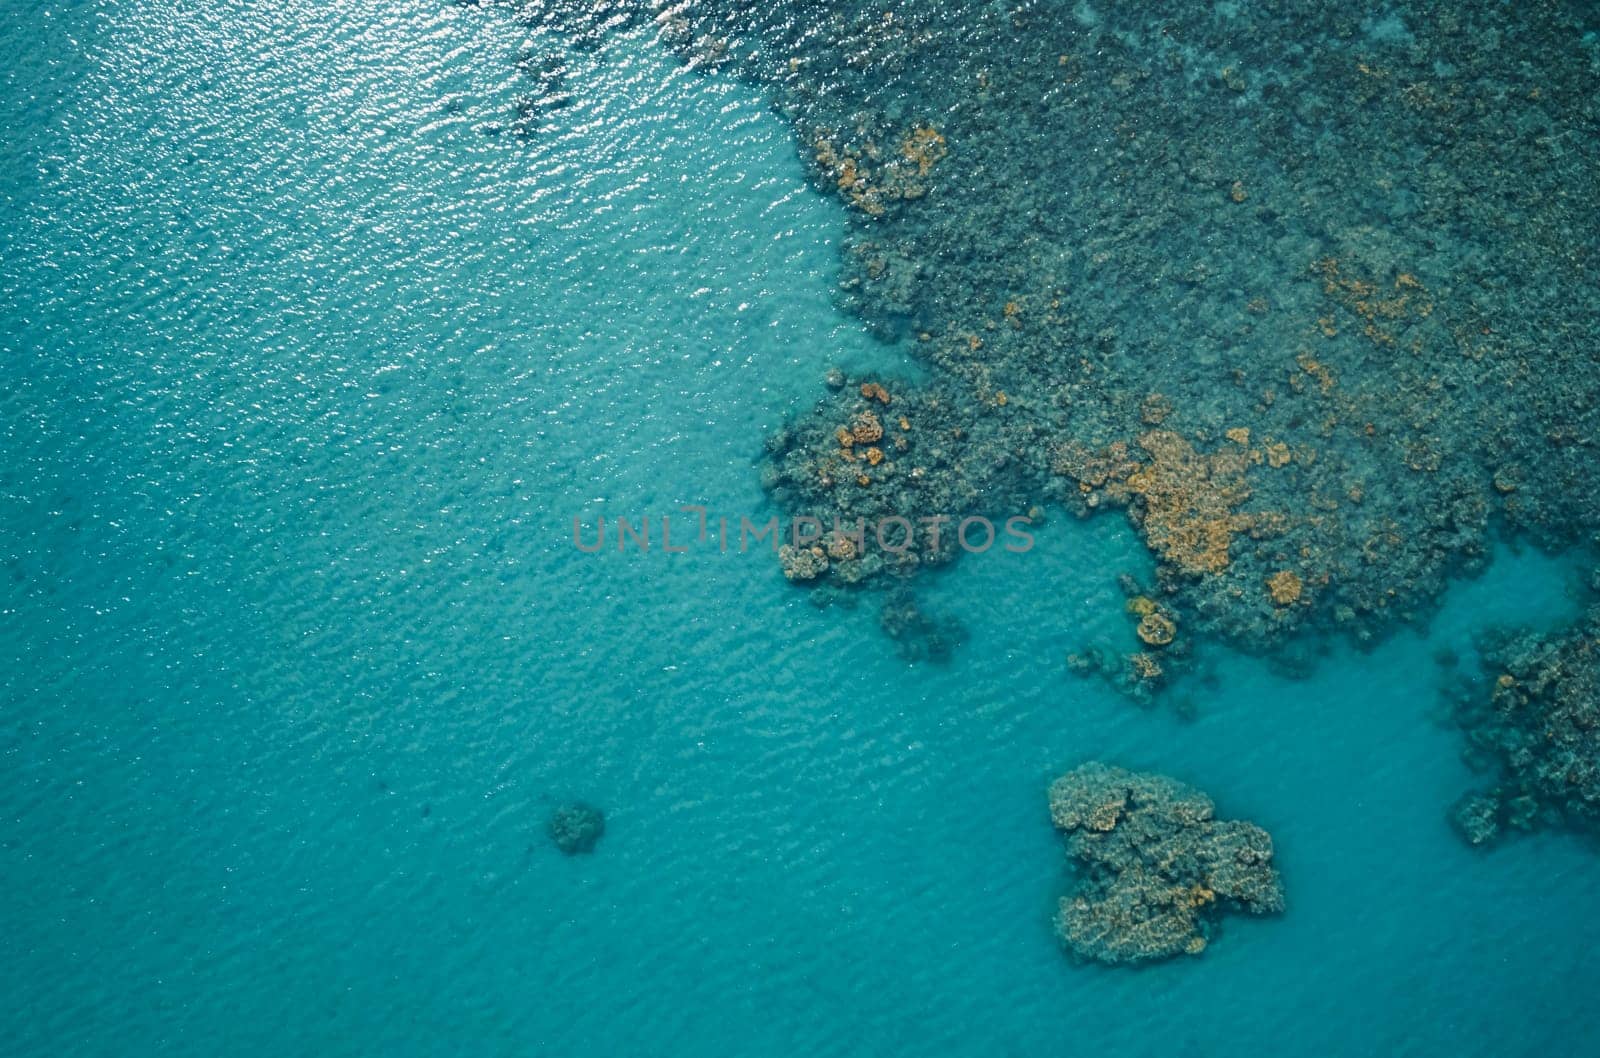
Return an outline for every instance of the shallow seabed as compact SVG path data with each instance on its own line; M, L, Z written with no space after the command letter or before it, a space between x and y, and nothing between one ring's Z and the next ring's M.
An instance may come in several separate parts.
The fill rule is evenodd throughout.
M1483 577L1455 587L1426 631L1402 631L1368 656L1337 652L1299 681L1226 657L1188 722L1066 674L1063 657L1089 637L1132 646L1116 574L1147 571L1147 552L1122 521L1052 515L1033 554L967 558L929 587L931 604L959 599L972 637L949 666L905 665L887 645L872 608L817 610L760 555L578 554L570 519L663 514L685 503L766 518L756 464L763 434L814 402L825 369L914 371L833 304L845 207L810 190L790 132L751 88L686 72L644 33L565 53L570 104L513 128L530 76L517 60L558 46L495 10L361 0L343 5L21 4L1 30L6 135L0 142L1 547L7 588L1 608L0 1033L7 1054L739 1054L1496 1055L1572 1052L1600 1036L1593 852L1572 837L1540 836L1478 853L1450 833L1445 808L1473 781L1435 704L1442 648L1469 656L1472 631L1497 622L1557 624L1579 612L1571 563L1503 547ZM1066 869L1043 803L1049 779L1089 757L1172 773L1273 832L1289 900L1281 920L1231 919L1206 955L1129 973L1069 963L1049 928ZM563 858L542 835L550 805L576 795L608 809L607 834L593 857Z

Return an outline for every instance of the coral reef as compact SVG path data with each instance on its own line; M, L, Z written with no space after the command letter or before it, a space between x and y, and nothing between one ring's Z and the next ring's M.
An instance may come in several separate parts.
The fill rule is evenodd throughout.
M1000 520L1030 511L1040 490L1040 476L1026 472L1025 454L1040 436L1031 430L993 421L974 422L954 396L935 386L890 388L875 380L857 382L840 377L831 393L812 413L769 436L762 483L781 509L795 517L815 519L825 542L809 551L787 544L780 554L782 567L791 580L827 583L835 587L857 585L887 576L901 578L922 568L947 563L957 554L961 520L970 515L996 514Z
M1267 578L1267 587L1272 601L1278 606L1290 606L1301 599L1303 588L1303 581L1293 570L1284 569Z
M1090 455L1072 441L1061 448L1053 465L1056 472L1075 479L1087 507L1097 507L1103 498L1131 509L1134 522L1141 527L1151 548L1171 567L1189 574L1217 573L1228 567L1233 536L1256 525L1256 517L1236 510L1251 495L1244 473L1256 454L1235 443L1210 456L1200 456L1181 435L1167 430L1150 430L1137 439L1142 455L1132 455L1120 441L1101 454Z
M904 437L876 399L886 437L830 467L811 415L784 429L767 468L780 507L804 514L825 478L842 506L885 510L932 496L950 513L1012 514L1014 504L1058 502L1079 516L1124 510L1161 564L1154 595L1186 636L1289 657L1306 632L1336 631L1364 644L1425 615L1448 578L1479 568L1495 523L1554 547L1600 525L1600 493L1590 488L1600 437L1599 307L1600 72L1581 43L1587 26L1578 7L1551 2L1492 9L1403 0L1387 9L1398 33L1379 36L1355 9L1278 0L1221 10L1209 2L1114 8L1076 19L1050 2L756 6L725 0L693 0L660 17L665 41L695 63L709 40L726 41L720 68L763 86L789 123L818 187L851 204L839 297L878 334L905 345L927 367L927 381L889 387L914 426ZM864 584L864 559L834 564L814 581ZM855 414L828 397L829 438Z
M1172 643L1176 634L1176 624L1170 617L1158 612L1153 612L1142 617L1136 629L1136 633L1141 641L1150 646L1165 646Z
M805 546L786 543L779 548L778 555L780 564L785 577L792 581L809 581L817 579L830 569L829 552L834 552L841 560L852 556L845 549L835 544L830 544L827 549L819 545Z
M1225 911L1270 915L1284 910L1284 898L1269 835L1254 823L1214 819L1214 804L1203 794L1171 779L1094 762L1082 765L1053 782L1049 792L1051 819L1064 836L1077 874L1077 888L1061 898L1056 926L1064 943L1077 957L1113 964L1139 963L1203 951L1216 933L1218 921Z
M1496 525L1555 549L1599 528L1600 356L1600 69L1585 41L1594 28L1583 6L1548 0L1509 7L1403 0L1387 5L1381 33L1362 8L1279 0L1250 4L1098 5L1090 18L1056 1L757 5L731 0L524 3L522 16L590 47L600 33L650 22L689 66L759 84L788 123L815 186L848 205L839 300L875 333L908 349L926 371L918 381L832 394L775 435L763 470L774 500L787 514L1005 516L1056 503L1082 518L1119 510L1138 528L1160 566L1151 593L1187 643L1216 642L1290 660L1332 631L1363 645L1426 615L1448 579L1480 568ZM922 541L905 555L785 555L792 580L828 590L888 584L952 558L950 548ZM1152 620L1138 637L1153 651L1128 662L1140 690L1187 667Z
M566 855L584 854L593 852L605 830L605 817L598 808L583 802L570 802L558 806L551 814L547 822L547 833L552 842Z
M1492 842L1506 831L1558 826L1600 835L1600 608L1575 627L1552 633L1501 634L1481 644L1484 679L1459 693L1454 711L1469 740L1469 763L1492 773L1492 785L1461 799L1452 818L1463 838L1476 845Z
M927 180L935 165L949 153L945 138L931 125L915 124L898 136L898 151L886 152L879 139L860 127L855 138L847 140L836 133L820 133L813 141L814 160L824 182L834 188L846 202L870 216L882 216L891 204L923 197L927 192Z

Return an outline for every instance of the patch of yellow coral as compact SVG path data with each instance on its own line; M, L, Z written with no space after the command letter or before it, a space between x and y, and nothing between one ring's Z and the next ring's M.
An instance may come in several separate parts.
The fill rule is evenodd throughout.
M1176 638L1176 625L1171 618L1157 611L1143 616L1135 631L1139 639L1149 646L1167 646Z
M883 435L883 428L880 420L870 410L861 412L853 421L850 432L853 441L869 444L879 441Z
M1141 652L1129 656L1128 660L1134 675L1143 680L1157 680L1164 674L1160 665L1152 655L1146 652Z
M1303 590L1302 579L1292 570L1284 569L1267 578L1267 586L1272 600L1276 605L1283 606L1291 605L1299 600Z
M1151 458L1127 476L1125 484L1129 492L1143 499L1142 524L1149 546L1171 564L1189 573L1217 573L1228 567L1233 534L1250 529L1254 518L1235 509L1251 494L1243 472L1249 464L1236 449L1207 456L1197 452L1187 440L1172 431L1152 430L1141 436L1137 444Z
M1121 813L1126 804L1121 800L1116 800L1097 805L1090 812L1087 819L1089 829L1099 832L1108 832L1115 828L1120 819Z
M1324 394L1330 393L1337 384L1336 378L1331 370L1325 365L1307 352L1302 352L1296 359L1297 364L1301 371L1317 380L1320 391Z

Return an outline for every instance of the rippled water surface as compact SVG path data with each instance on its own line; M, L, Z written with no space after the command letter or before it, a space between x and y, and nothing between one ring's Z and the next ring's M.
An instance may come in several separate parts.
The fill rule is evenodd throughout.
M251 5L16 3L0 34L5 135L0 142L0 553L0 877L0 1051L22 1055L233 1054L1530 1054L1600 1037L1593 853L1554 835L1475 854L1449 833L1443 809L1470 782L1455 735L1435 722L1436 653L1493 620L1555 622L1576 612L1558 560L1505 552L1482 580L1457 587L1432 626L1293 682L1235 658L1188 723L1066 676L1061 658L1086 637L1127 637L1115 575L1150 561L1121 523L1051 521L1033 553L964 560L932 592L965 602L973 637L950 666L907 666L889 649L870 609L817 611L758 554L579 554L570 521L677 511L768 517L755 467L764 433L812 401L829 366L911 371L833 304L843 206L810 191L789 130L748 87L687 72L643 34L574 50L491 9L422 2ZM1066 869L1043 805L1048 779L1090 756L1183 776L1275 834L1290 902L1282 920L1232 920L1207 956L1131 973L1070 964L1049 930ZM542 833L550 805L576 795L607 807L608 832L594 857L562 858ZM552 55L565 65L562 102L517 115Z

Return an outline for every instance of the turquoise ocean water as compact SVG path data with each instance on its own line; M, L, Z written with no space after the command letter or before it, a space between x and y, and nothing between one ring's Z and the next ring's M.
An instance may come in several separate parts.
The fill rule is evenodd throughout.
M870 608L818 611L760 555L578 553L571 519L671 514L684 504L766 518L756 465L762 435L815 399L827 368L913 370L833 306L842 205L810 191L789 130L748 87L686 72L644 35L570 52L496 12L421 1L259 5L12 3L0 34L0 502L0 989L0 1053L20 1055L407 1054L1494 1055L1598 1053L1600 939L1593 852L1557 835L1471 851L1445 825L1447 805L1473 782L1436 704L1437 656L1493 622L1556 623L1577 613L1563 560L1506 550L1480 580L1456 586L1432 624L1361 657L1339 651L1296 682L1229 658L1189 723L1066 675L1063 656L1089 638L1128 637L1116 575L1150 561L1122 521L1052 519L1033 554L966 558L933 591L964 610L973 637L949 666L907 666L890 649ZM1071 964L1050 933L1067 870L1043 804L1049 779L1089 757L1175 774L1275 835L1290 907L1281 920L1230 919L1206 956L1132 972ZM562 53L572 102L525 136L509 126L528 54ZM550 806L576 796L606 807L609 829L596 855L564 859L542 834Z

